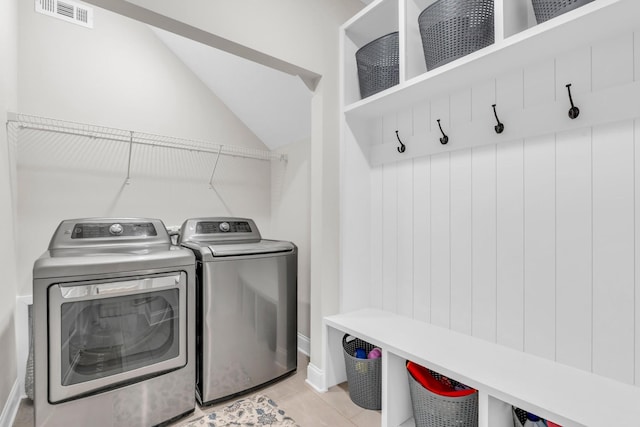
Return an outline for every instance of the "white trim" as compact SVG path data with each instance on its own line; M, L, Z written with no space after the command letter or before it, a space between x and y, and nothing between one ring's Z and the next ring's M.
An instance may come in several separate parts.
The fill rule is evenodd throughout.
M14 320L15 324L16 340L16 355L17 379L19 386L20 397L22 398L26 397L24 385L26 366L29 350L29 337L28 314L28 306L33 303L33 299L32 295L28 295L24 296L17 296L16 301L15 316Z
M20 403L21 399L20 386L20 381L16 379L0 416L0 426L12 426L19 408Z
M318 392L323 393L328 391L325 385L325 375L324 371L311 363L309 363L307 367L307 376L306 383Z
M306 356L310 356L310 339L298 332L297 337L297 347L298 351L306 355Z

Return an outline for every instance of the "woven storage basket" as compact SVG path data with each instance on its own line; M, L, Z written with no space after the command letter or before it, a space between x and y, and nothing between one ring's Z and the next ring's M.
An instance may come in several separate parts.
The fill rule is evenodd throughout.
M394 32L374 40L361 48L356 53L356 58L361 98L365 98L399 83L399 32Z
M342 343L350 398L357 405L366 409L370 409L377 410L381 409L381 358L373 359L359 359L354 356L356 349L363 348L367 355L374 347L373 345L357 338L352 337L348 334L343 337Z
M523 410L512 406L512 412L514 424L514 427L523 427L527 417L527 413Z
M514 427L523 427L527 419L527 412L519 408L512 406L513 423ZM560 427L559 425L547 420L543 423L550 427L554 426L556 427Z
M431 70L489 45L494 43L494 11L493 0L439 0L422 11L418 19L427 70Z
M594 0L532 0L532 4L534 9L536 20L538 24L574 9L582 6L593 1Z
M478 427L478 395L477 391L466 396L454 397L444 396L431 391L422 386L413 376L409 371L408 373L410 392L414 418L416 427ZM452 384L457 384L454 380L443 377ZM432 372L433 377L438 377L438 374Z

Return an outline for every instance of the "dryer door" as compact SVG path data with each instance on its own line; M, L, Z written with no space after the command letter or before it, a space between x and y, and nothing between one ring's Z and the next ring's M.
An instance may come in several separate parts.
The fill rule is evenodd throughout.
M182 272L169 275L159 275L131 278L121 281L56 284L50 287L48 292L49 308L48 342L49 348L49 399L52 404L138 381L185 365L187 360L186 347L186 274Z

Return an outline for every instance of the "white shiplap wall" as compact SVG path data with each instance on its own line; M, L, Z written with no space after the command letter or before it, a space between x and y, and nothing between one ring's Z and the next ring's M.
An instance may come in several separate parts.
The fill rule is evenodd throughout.
M555 133L541 126L538 136L369 167L366 148L360 148L351 134L343 147L343 214L350 218L342 223L342 311L365 307L382 308L625 382L640 385L640 276L640 208L640 118L592 126L587 121L582 128ZM375 141L397 129L411 129L415 136L432 131L438 117L446 130L475 121L492 122L491 103L497 103L500 111L533 111L567 97L565 84L571 81L573 97L579 107L580 95L640 81L640 31L609 39L530 66L496 75L493 80L475 83L454 93L379 118L370 126Z

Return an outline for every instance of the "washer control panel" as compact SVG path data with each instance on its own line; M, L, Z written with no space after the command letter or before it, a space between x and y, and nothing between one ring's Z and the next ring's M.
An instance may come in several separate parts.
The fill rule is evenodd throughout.
M141 222L123 223L119 222L111 223L104 222L92 223L79 223L74 224L70 239L103 238L126 237L139 236L146 237L157 236L157 232L153 223L149 222Z
M82 254L87 254L86 250L104 251L107 246L109 251L129 250L135 246L142 246L147 249L158 246L166 250L171 244L171 240L162 221L158 219L145 218L105 217L103 218L87 218L63 220L55 231L48 248L52 252L52 256L64 256L71 255L65 250L75 250L82 248Z

